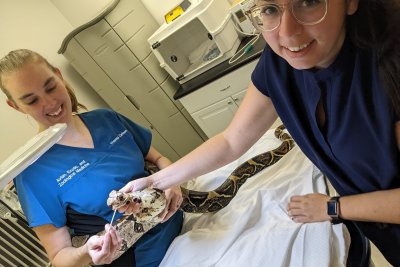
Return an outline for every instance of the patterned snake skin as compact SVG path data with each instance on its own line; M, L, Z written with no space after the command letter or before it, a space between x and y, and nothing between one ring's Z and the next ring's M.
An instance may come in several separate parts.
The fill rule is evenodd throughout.
M281 140L282 144L278 147L272 150L258 155L248 160L237 167L230 175L221 186L212 191L204 192L194 191L181 187L183 197L183 201L180 207L184 212L195 213L200 213L215 212L227 206L247 179L251 177L280 160L285 154L293 148L295 144L291 136L283 131L286 128L282 125L275 129L275 136ZM141 236L160 222L158 215L165 207L165 195L161 190L155 189L144 189L146 190L129 193L124 193L112 190L106 203L114 210L132 201L139 201L141 204L141 210L138 214L123 216L116 221L114 225L123 239L123 243L115 258L117 258L132 246ZM74 247L82 246L90 236L73 236L72 243ZM155 165L147 165L146 168L151 174L158 170ZM98 235L105 234L102 230Z

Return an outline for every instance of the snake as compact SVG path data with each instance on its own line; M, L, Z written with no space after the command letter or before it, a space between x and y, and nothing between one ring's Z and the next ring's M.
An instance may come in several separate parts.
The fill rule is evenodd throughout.
M183 211L189 213L205 213L216 212L227 206L236 195L241 186L251 177L277 162L295 146L295 142L289 134L284 131L285 127L282 125L275 129L274 136L283 142L276 148L255 156L236 167L221 185L211 191L206 192L190 190L181 186L183 200L179 208ZM114 260L116 259L129 249L140 237L163 220L158 215L166 208L166 200L164 192L156 188L147 188L143 190L127 193L114 190L110 192L107 201L107 205L114 210L131 202L137 202L141 204L139 212L134 214L123 215L113 224L121 236L122 244L120 248L114 256ZM72 237L72 245L75 247L80 247L87 241L89 235ZM151 175L159 170L155 164L145 161L145 168ZM103 235L106 231L101 231L97 235Z

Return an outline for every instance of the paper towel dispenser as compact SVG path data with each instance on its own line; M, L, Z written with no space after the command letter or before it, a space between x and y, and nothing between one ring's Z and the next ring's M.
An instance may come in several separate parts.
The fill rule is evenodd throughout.
M173 21L169 23L164 23L148 40L156 57L160 63L160 66L166 70L172 77L182 84L234 55L240 43L239 37L234 27L230 12L230 6L227 1L217 0L192 0L190 6L183 14Z

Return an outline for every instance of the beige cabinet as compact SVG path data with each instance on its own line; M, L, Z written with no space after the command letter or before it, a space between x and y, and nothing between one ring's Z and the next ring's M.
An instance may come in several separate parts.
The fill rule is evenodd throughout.
M246 92L246 90L239 93L215 103L208 106L198 111L191 114L194 119L199 125L202 129L207 135L209 137L213 136L218 133L224 130L229 124L237 110Z
M172 99L179 85L160 67L158 62L151 50L147 41L148 38L159 26L139 0L121 0L110 12L103 17L99 17L78 31L71 33L68 41L61 53L70 61L72 65L113 109L125 115L135 121L152 130L155 147L171 159L175 160L191 151L204 141L195 129L196 125L185 117L186 112L180 102Z
M251 73L255 67L257 60L255 60L247 64L216 80L180 99L182 103L189 113L209 138L222 131L228 126L237 110L245 95L246 91L251 79Z

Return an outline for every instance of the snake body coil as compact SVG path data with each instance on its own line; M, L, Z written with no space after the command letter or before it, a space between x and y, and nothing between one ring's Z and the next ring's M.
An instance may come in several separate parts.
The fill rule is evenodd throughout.
M229 176L222 185L212 191L207 192L203 192L191 190L181 187L183 201L180 207L184 212L195 213L200 213L215 212L227 206L247 179L251 177L280 160L283 156L293 148L295 144L291 136L283 131L286 128L282 125L275 129L275 136L282 141L280 146L270 151L258 155L248 160L237 167ZM123 216L116 221L116 228L123 240L123 244L116 257L117 258L132 246L141 236L160 222L158 215L165 207L166 200L164 193L160 190L149 188L141 191L129 193L124 193L117 191L112 191L109 196L107 203L112 209L116 209L135 199L141 201L141 211L134 215ZM72 243L74 247L82 246L90 236L76 236L72 238ZM146 169L151 173L157 172L157 167L147 162ZM105 234L102 230L98 235Z

